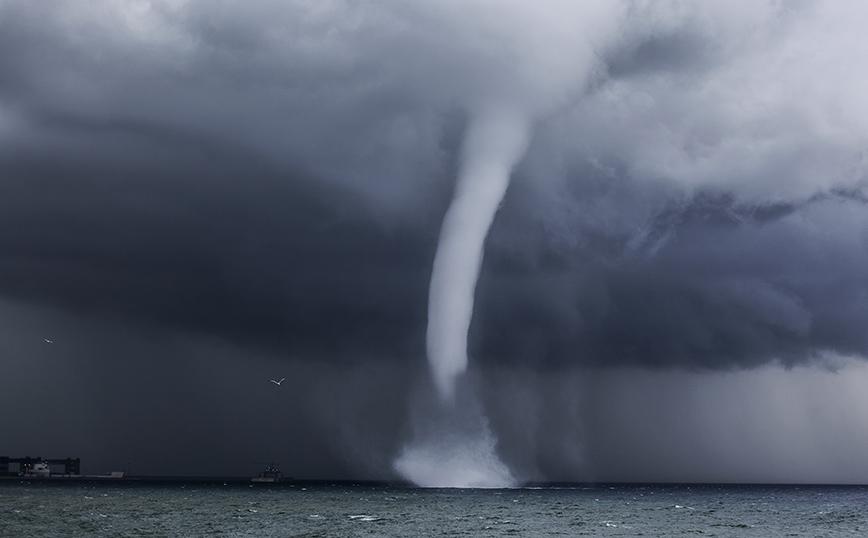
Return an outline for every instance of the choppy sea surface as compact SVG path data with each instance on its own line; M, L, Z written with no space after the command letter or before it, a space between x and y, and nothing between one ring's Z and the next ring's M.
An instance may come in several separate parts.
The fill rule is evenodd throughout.
M5 537L317 537L508 536L623 536L814 537L868 536L868 487L808 486L614 485L477 490L471 489L425 489L391 486L298 483L273 485L217 484L56 483L0 482L0 536Z

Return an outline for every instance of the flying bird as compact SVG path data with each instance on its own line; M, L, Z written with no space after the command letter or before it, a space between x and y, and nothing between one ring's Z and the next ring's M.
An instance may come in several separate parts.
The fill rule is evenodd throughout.
M279 386L281 385L281 383L285 380L285 376L284 378L280 378L282 379L278 381L272 380L274 379L268 380L271 382Z
M53 341L49 339L45 338L47 339L44 339L45 342L51 344L53 344Z

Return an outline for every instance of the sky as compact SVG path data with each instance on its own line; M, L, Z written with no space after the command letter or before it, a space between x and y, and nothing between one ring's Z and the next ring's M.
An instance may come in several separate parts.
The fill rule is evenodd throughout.
M0 455L82 458L82 471L167 475L254 475L269 461L299 478L402 479L408 450L445 429L472 429L516 481L807 482L868 483L868 330L868 94L866 5L851 0L595 0L241 1L231 0L0 1ZM459 374L466 419L438 420L426 348L430 280L444 216L478 148L513 147L500 164L510 180L486 236L467 339L467 373Z

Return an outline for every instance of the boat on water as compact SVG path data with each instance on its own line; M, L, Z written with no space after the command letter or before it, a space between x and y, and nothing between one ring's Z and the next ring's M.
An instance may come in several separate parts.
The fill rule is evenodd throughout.
M256 477L251 478L251 482L258 483L275 483L284 481L284 477L274 464L269 465Z

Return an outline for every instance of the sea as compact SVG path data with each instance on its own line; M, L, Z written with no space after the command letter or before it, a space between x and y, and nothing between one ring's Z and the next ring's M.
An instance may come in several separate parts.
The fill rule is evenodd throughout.
M500 489L430 489L377 484L324 483L259 484L219 483L73 483L8 481L0 483L0 536L5 538L44 537L351 537L523 536L660 537L687 536L744 537L819 537L868 536L868 486L665 485L569 485Z

